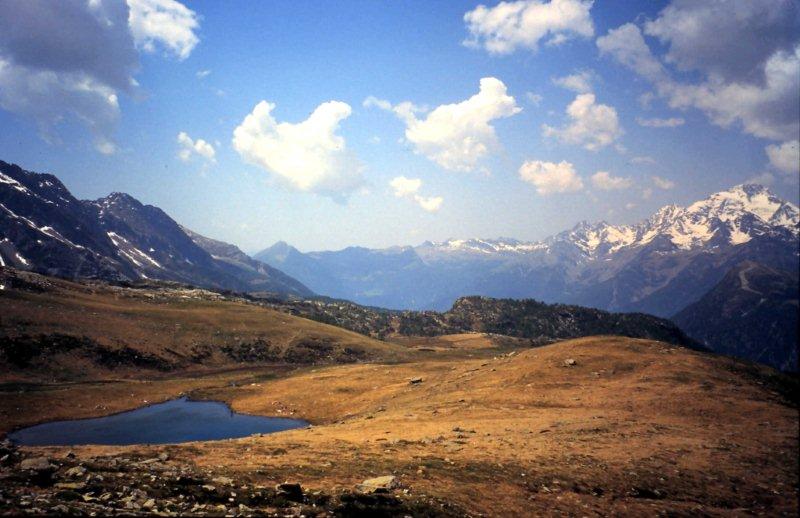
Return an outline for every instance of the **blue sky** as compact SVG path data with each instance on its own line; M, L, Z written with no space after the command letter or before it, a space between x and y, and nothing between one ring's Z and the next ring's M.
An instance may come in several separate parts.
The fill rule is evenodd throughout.
M732 18L715 2L589 2L577 0L527 1L504 4L469 2L228 2L129 0L130 12L97 11L82 0L63 3L86 15L86 27L60 27L66 17L47 6L26 14L5 6L0 19L38 25L19 37L0 37L0 158L30 170L56 173L78 198L95 198L120 190L166 210L175 220L207 236L234 243L250 253L283 239L305 250L336 249L351 245L380 247L456 237L513 237L531 241L568 228L582 219L634 223L667 203L685 204L752 178L768 184L778 195L797 203L797 71L799 43L797 3L780 0L738 4L740 17ZM60 65L59 50L90 47L108 37L108 60ZM75 97L74 78L89 81L92 99ZM702 32L682 34L682 19L695 20ZM137 23L160 11L163 27ZM119 103L110 107L96 100L112 92ZM463 103L480 92L482 78L494 78L472 104ZM254 112L261 100L275 105L266 112ZM121 75L136 81L134 86L109 79ZM90 34L97 29L97 39L70 37L72 33ZM43 89L42 98L33 98L31 84ZM411 101L417 111L403 111L402 102ZM742 58L741 44L757 50ZM557 77L580 76L558 85ZM40 30L43 26L57 26L64 31Z

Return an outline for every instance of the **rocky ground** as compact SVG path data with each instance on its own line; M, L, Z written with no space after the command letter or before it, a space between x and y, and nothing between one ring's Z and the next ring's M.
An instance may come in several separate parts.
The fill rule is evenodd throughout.
M274 485L260 485L258 472L245 476L224 476L207 469L203 470L184 461L174 462L166 452L150 458L134 451L127 455L93 456L79 456L72 451L50 456L33 456L30 452L18 450L9 440L0 443L0 514L40 514L105 516L109 515L156 516L369 516L461 516L464 512L451 504L423 495L416 495L401 487L396 477L390 475L366 480L351 489L331 494L319 490L309 491L297 482L285 482Z

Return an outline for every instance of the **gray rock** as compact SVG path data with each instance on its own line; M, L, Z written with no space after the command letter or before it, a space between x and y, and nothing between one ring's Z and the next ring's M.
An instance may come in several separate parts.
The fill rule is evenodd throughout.
M24 470L41 471L47 471L53 469L54 467L50 462L48 458L44 457L37 457L33 458L24 459L20 464L20 469Z
M364 493L386 493L401 486L400 485L398 478L392 475L388 475L365 480L356 486L357 490Z
M64 473L67 478L78 478L83 477L87 472L87 468L80 466L76 466L69 469Z

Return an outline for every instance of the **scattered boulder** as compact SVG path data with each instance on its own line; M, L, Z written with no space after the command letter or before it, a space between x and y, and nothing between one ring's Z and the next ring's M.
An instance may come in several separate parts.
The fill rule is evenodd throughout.
M53 470L54 466L50 462L48 458L44 457L37 457L33 458L24 459L20 464L20 469L41 472Z
M577 365L577 361L574 359L571 358L564 360L564 365L568 367L574 366Z
M86 484L82 482L59 482L54 485L55 488L58 489L78 491L83 490L86 486Z
M414 377L409 380L410 385L422 383L423 379L422 377Z
M87 472L86 468L82 466L76 466L69 469L65 472L65 477L70 478L80 478L84 476Z
M400 485L398 478L392 475L388 475L365 480L356 486L357 490L364 493L387 493L401 486Z
M81 460L64 459L60 455L56 458L39 457L25 459L21 466L15 461L15 469L0 468L0 514L17 515L24 512L31 515L54 514L109 516L180 515L215 515L325 516L464 516L455 512L442 514L443 505L424 496L392 494L391 490L400 486L395 476L386 476L363 481L358 490L349 490L333 494L305 489L299 483L285 482L274 489L251 485L248 481L218 476L212 471L199 471L189 465L166 469L161 465L141 462L139 454L133 457L94 457Z
M294 502L303 502L304 499L303 490L299 483L295 483L284 482L275 486L277 496L281 497Z

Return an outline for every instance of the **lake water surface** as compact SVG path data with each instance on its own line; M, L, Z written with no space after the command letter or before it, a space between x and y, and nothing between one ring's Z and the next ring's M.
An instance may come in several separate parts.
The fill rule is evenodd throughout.
M8 437L17 444L34 446L95 444L106 445L160 444L237 438L259 433L271 433L308 426L307 422L296 419L254 416L234 413L226 403L211 401L194 401L182 398L104 417L87 419L50 422L22 429L12 433Z

